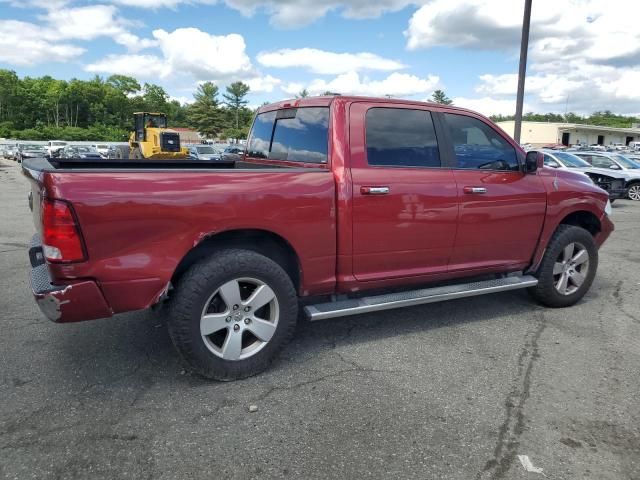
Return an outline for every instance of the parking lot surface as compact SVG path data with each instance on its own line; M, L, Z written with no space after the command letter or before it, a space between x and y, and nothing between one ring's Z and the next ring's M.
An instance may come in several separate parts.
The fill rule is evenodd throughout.
M57 478L249 479L254 478L543 479L639 479L640 471L640 202L617 201L612 212L617 229L601 251L599 272L590 293L575 307L556 310L541 308L520 291L315 323L302 322L292 343L268 371L249 380L218 384L188 374L180 363L161 320L151 312L138 312L103 320L58 326L44 319L29 294L27 245L34 228L26 202L27 184L15 162L0 161L0 479ZM523 455L542 473L527 472Z

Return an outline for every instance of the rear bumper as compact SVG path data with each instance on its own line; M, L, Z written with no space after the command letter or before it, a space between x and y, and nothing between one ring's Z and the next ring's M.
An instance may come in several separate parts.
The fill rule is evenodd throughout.
M113 313L96 282L91 280L68 281L61 285L52 284L47 265L43 263L37 264L36 258L39 258L34 253L38 247L34 246L30 251L32 266L30 273L30 283L33 296L43 314L50 320L57 323L66 323L111 317Z

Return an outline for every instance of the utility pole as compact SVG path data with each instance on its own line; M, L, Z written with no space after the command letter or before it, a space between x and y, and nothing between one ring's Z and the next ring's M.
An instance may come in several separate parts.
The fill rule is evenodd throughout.
M514 139L519 145L521 137L521 127L522 121L525 81L529 36L532 0L525 0L525 5L523 21L520 57L518 80L516 108L514 132Z

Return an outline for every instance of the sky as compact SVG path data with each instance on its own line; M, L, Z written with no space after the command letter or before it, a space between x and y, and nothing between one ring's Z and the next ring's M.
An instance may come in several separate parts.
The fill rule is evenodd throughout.
M0 67L14 70L21 76L51 76L64 79L123 74L163 86L171 97L189 103L199 82L212 81L222 88L238 79L250 85L250 106L290 98L305 88L313 95L329 90L335 93L399 97L426 101L435 89L442 89L458 105L488 114L514 114L521 28L524 0L144 0L87 1L83 0L0 0ZM640 114L640 2L628 0L533 0L525 111L587 114L601 109L624 114Z

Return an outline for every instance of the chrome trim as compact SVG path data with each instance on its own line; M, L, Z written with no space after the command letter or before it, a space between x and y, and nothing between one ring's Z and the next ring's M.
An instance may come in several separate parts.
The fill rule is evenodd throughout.
M389 193L390 192L390 188L385 186L379 186L375 187L371 186L362 186L360 190L361 194L364 195L385 195Z
M306 306L304 310L310 320L314 321L398 308L438 302L531 287L538 285L538 279L529 275L522 276L511 276L492 280L423 289L406 292L359 298Z

